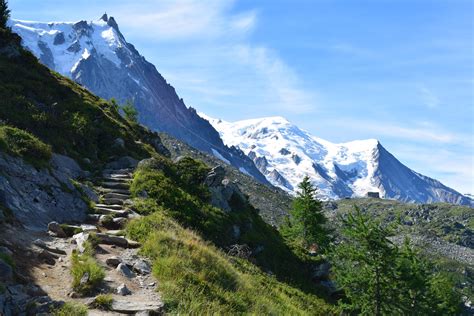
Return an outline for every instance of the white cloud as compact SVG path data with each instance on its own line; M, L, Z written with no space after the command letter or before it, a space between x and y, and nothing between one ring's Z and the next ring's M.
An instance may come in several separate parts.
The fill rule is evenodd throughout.
M440 99L436 96L432 90L423 85L419 89L420 96L421 100L425 106L431 109L437 108L438 107L440 103Z

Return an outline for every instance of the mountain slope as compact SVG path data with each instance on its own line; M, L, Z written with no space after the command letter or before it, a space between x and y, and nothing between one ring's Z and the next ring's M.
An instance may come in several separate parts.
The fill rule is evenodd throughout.
M271 183L289 192L294 192L298 184L306 174L318 186L322 198L329 199L364 196L369 192L379 192L381 197L408 202L420 202L424 203L443 202L468 205L472 205L472 201L463 195L435 180L415 172L402 164L375 139L354 141L346 143L335 144L316 137L300 129L282 117L272 117L240 121L232 123L210 118L204 115L220 133L226 145L238 147L253 159L256 165Z
M23 45L35 55L43 64L81 84L97 95L105 99L116 98L121 104L131 99L138 109L140 122L154 130L168 133L198 149L213 154L224 161L250 174L263 183L268 184L267 180L255 167L252 161L240 151L235 148L229 148L224 145L217 131L205 120L200 117L193 108L187 108L172 86L165 80L152 64L145 60L133 46L125 40L114 18L104 14L100 20L90 22L82 21L75 23L52 22L48 23L13 20L9 22L12 30L21 36Z

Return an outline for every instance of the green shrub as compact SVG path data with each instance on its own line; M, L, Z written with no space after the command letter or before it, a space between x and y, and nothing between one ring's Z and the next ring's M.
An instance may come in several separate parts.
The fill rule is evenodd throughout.
M94 300L94 306L97 308L104 310L110 310L112 307L113 300L112 295L108 294L99 294Z
M83 254L73 253L72 256L71 273L73 278L73 282L72 287L78 292L82 294L90 293L96 289L100 285L103 280L105 276L104 270L87 251ZM81 279L87 272L89 276L88 281L81 285L80 283Z
M62 307L55 309L51 312L52 316L87 316L88 314L88 309L85 305L77 303L71 302L66 302L66 303L62 305Z
M12 155L21 157L26 161L36 167L43 167L47 165L52 156L51 148L36 137L25 131L20 129L8 126L0 126L0 149Z

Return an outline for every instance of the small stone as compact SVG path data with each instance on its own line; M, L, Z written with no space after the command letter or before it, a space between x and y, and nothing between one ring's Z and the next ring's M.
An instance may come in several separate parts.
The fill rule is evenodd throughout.
M125 295L130 295L131 293L131 292L127 287L126 285L122 283L119 287L117 287L116 292L118 295L127 296Z
M76 292L73 291L69 293L68 294L67 296L71 298L78 298L81 296Z
M115 256L111 257L110 257L105 260L107 261L105 261L107 265L115 268L121 263L121 259Z
M124 276L128 278L132 278L135 277L134 273L130 270L126 264L122 263L121 263L117 266L116 270L122 274Z
M90 276L88 272L85 272L81 278L80 280L80 284L81 286L86 284L89 280Z
M154 287L156 284L156 282L152 282L147 285L150 287Z

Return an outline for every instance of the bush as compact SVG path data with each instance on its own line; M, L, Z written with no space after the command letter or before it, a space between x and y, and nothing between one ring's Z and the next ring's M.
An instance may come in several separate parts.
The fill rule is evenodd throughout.
M52 154L50 146L44 143L36 137L25 131L14 127L6 126L0 126L0 149L12 155L21 157L26 161L36 167L42 167L46 166L50 159Z
M71 302L66 302L61 308L55 309L51 312L52 316L87 316L88 314L88 309L85 305Z
M104 310L110 310L112 307L113 300L112 295L108 294L99 294L94 300L94 306L97 308Z
M72 258L71 273L73 277L73 282L72 287L78 292L82 294L86 294L90 293L96 289L100 285L103 280L105 276L104 268L100 267L93 257L89 254L90 250L83 254L73 253ZM81 278L87 273L89 276L88 280L83 284L81 284ZM88 247L89 249L92 247Z

